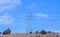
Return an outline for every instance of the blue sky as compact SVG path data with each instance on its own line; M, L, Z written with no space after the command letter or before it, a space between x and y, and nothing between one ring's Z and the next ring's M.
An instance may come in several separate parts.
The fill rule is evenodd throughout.
M32 17L30 18L33 20L30 20L31 24L30 22L31 26L31 31L33 32L37 31L41 31L43 29L47 30L45 31L59 32L60 32L60 0L0 0L0 30L2 33L5 29L10 28L12 32L27 32L27 28L30 26L27 26L27 22L28 24L27 20L28 22L27 18L26 14L27 16L27 12L30 12ZM29 30L28 29L28 31L29 31Z

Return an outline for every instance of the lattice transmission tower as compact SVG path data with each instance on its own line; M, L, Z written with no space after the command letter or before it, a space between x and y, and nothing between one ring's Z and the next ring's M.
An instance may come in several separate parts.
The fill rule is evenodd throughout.
M27 15L27 32L32 32L32 13L28 12L26 13Z

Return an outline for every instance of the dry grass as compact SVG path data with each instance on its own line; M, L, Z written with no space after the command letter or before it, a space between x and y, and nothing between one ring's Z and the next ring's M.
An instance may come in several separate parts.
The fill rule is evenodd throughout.
M31 34L27 33L29 34L25 33L13 33L15 34L4 35L0 34L0 37L34 37L38 36L42 37L60 37L60 35L58 36L56 35L58 34L52 33L43 34L39 34L33 33Z

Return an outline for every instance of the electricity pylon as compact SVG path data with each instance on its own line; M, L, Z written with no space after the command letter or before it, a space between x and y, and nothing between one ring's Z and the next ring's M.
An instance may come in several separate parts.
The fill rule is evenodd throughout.
M27 32L32 32L32 30L30 29L32 29L31 25L32 21L32 13L28 12L27 13Z

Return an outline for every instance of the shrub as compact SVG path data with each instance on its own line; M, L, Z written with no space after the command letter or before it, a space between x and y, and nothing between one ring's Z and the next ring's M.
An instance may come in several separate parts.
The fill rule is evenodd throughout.
M47 32L43 29L40 33L42 34L46 34Z
M0 34L2 33L1 31Z
M31 34L33 32L30 31L29 33Z
M39 33L37 30L35 33Z
M2 33L5 34L10 34L11 32L11 30L9 28L7 29Z
M51 31L48 31L48 33L51 33Z

